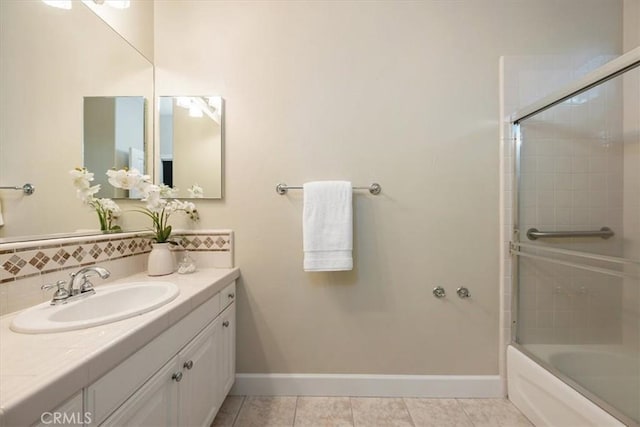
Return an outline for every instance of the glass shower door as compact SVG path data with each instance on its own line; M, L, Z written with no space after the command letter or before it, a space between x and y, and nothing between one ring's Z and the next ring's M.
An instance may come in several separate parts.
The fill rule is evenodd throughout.
M618 76L519 121L514 125L517 139L515 244L517 248L514 280L517 284L517 316L515 341L531 356L595 402L628 424L640 424L640 84L640 68L636 67Z

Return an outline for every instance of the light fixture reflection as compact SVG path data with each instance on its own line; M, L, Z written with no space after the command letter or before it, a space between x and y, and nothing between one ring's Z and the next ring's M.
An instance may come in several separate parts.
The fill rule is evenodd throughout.
M130 0L105 0L104 4L105 4L111 7L119 9L126 9L130 7Z
M72 9L72 1L70 0L42 0L42 2L49 6L51 6L57 8L68 10Z
M192 117L203 117L203 111L198 106L194 104L189 109L189 116Z

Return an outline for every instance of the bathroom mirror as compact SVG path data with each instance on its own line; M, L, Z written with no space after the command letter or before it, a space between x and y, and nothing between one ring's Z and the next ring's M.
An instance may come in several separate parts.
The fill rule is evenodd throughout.
M159 182L178 189L178 198L189 198L195 195L189 191L195 185L203 190L201 194L195 196L214 200L222 198L224 120L223 101L220 96L160 96L158 100L158 121L156 142L159 146L158 178Z
M0 203L4 225L0 227L0 241L19 240L25 236L45 236L62 233L99 232L99 224L96 213L77 198L69 171L83 165L83 121L84 99L88 97L135 97L153 100L153 64L79 0L73 0L69 9L53 7L41 1L1 0L0 5L0 179L0 186L21 186L29 182L36 187L32 196L16 190L0 190ZM125 230L137 229L133 215L123 215L121 224ZM151 120L146 120L145 136L152 134ZM105 173L95 170L95 176Z
M125 168L136 169L145 174L147 173L145 165L145 98L137 96L122 96L120 97L85 97L83 108L83 152L84 166L90 171L94 172L94 180L92 184L101 184L100 191L94 196L100 198L138 198L133 194L128 191L111 186L108 182L105 172L111 168L120 169Z

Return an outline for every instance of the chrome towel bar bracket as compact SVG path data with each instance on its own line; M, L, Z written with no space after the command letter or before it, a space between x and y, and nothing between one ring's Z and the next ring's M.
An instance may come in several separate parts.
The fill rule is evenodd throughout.
M540 231L535 228L531 228L525 233L529 240L535 240L539 238L562 238L585 237L600 237L604 239L608 239L616 234L608 227L603 227L599 230L587 231Z
M22 186L0 186L0 190L6 189L11 190L21 190L26 195L30 195L34 193L35 192L35 188L32 184L28 183L27 183Z
M289 190L300 190L304 188L301 186L289 186L284 183L279 183L276 187L276 192L281 195L285 195ZM369 187L353 187L353 190L368 190L372 195L377 195L381 193L381 188L380 184L376 183L372 183Z

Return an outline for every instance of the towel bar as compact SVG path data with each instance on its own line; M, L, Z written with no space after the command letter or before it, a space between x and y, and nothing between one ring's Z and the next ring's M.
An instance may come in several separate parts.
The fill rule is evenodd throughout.
M28 183L27 183L22 186L0 186L0 190L4 189L15 190L19 190L23 191L24 194L29 195L33 194L35 192L35 188L32 184Z
M288 190L300 190L304 188L301 186L289 186L284 183L279 183L276 187L276 192L281 195L286 194ZM355 190L368 190L372 195L377 195L381 193L381 188L380 184L376 183L372 183L369 187L351 187Z

